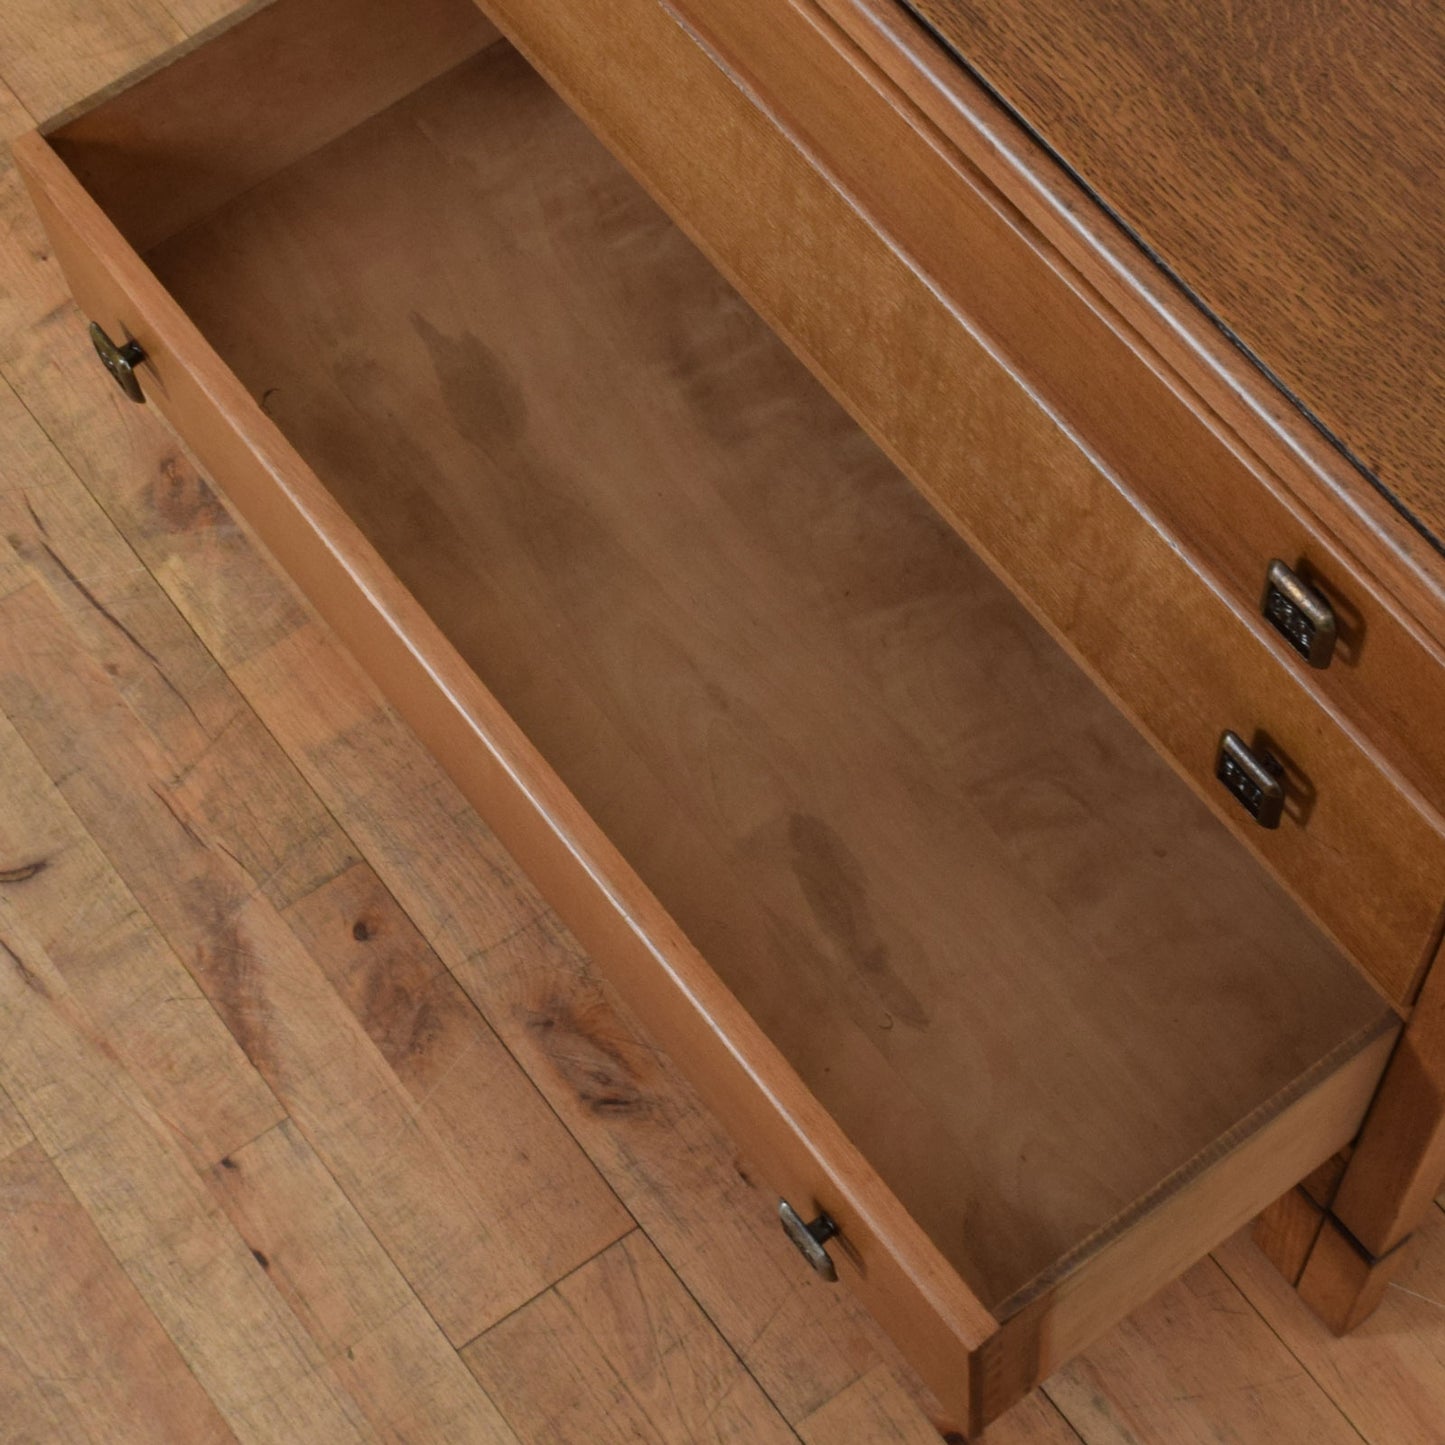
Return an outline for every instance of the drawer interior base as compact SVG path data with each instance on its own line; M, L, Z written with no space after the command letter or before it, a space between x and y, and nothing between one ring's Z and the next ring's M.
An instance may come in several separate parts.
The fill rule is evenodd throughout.
M1376 995L511 48L499 42L150 250L156 272L983 1301L1005 1317L1131 1217L1264 1122L1370 1033L1385 1011Z

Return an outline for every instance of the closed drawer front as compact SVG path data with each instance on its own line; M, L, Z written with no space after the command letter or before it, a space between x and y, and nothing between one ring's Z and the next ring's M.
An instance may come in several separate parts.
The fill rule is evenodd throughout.
M1396 1000L1409 1000L1436 941L1445 894L1445 839L1437 810L1323 697L1317 677L1258 614L1271 556L1297 562L1324 554L1214 436L1080 305L976 176L939 146L925 144L910 118L832 42L831 23L810 9L732 5L688 16L714 58L674 27L614 3L515 6L495 0L487 8L757 307L1233 827ZM1285 764L1288 799L1280 828L1261 831L1215 779L1221 737L1229 729ZM1390 705L1399 678L1432 678L1384 612L1369 617L1371 674L1356 693L1385 689L1380 712L1419 711L1416 697ZM1334 561L1316 567L1348 613L1353 590ZM662 85L631 84L641 45ZM740 108L739 84L776 115ZM1187 531L1172 534L1161 515L1168 504ZM1196 539L1221 576L1195 561ZM1235 524L1219 498L1239 506Z
M16 154L78 301L259 535L420 735L804 1223L815 1221L838 1273L878 1314L965 1429L983 1423L1350 1140L1397 1034L1398 1018L728 287L465 0L280 0ZM1168 636L1218 599L1075 441L925 287L667 12L650 5L529 7L521 39L847 399L859 409L954 521L955 447L976 448L973 534L1038 612L1206 786L1219 731L1265 728L1318 789L1309 815L1280 828L1279 872L1314 866L1348 822L1395 864L1439 842L1419 810L1263 648L1202 650L1184 687ZM1387 960L1420 948L1433 922L1411 874L1372 915ZM912 458L894 435L889 387L909 385L947 425ZM776 201L739 228L741 177ZM1089 564L1029 562L1063 537ZM271 78L264 117L245 110L255 74ZM1379 786L1383 823L1366 825L1364 795ZM870 288L866 306L834 305L848 284ZM778 232L785 201L815 223ZM1191 687L1220 712L1197 726ZM324 54L329 71L279 60Z
M1220 340L1105 214L896 0L803 0L817 8L868 57L857 62L930 141L975 180L1012 232L976 230L971 245L954 229L940 240L907 205L923 180L899 186L887 222L909 238L910 251L1024 371L1030 384L1067 420L1200 566L1261 639L1347 719L1438 811L1445 800L1445 733L1434 722L1445 710L1445 654L1374 581L1392 542L1352 531L1353 543L1374 549L1355 558L1311 510L1332 505L1332 481L1286 456L1279 441L1255 430L1249 442L1213 409L1231 400L1216 381L1215 405L1190 392L1165 355L1207 380L1175 329ZM1284 561L1328 604L1338 641L1326 666L1302 658L1286 629L1266 622L1270 563ZM850 186L886 208L885 189L855 173ZM1252 375L1269 413L1284 407L1283 400ZM979 267L972 258L1001 249L1012 262ZM1281 472L1275 473L1251 443L1269 450ZM1250 417L1237 408L1233 424L1246 429Z

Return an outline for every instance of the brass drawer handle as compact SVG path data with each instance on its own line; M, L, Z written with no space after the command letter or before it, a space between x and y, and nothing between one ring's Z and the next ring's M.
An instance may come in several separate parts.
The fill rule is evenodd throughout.
M1267 586L1262 606L1263 614L1312 668L1323 669L1329 666L1337 638L1337 627L1333 610L1325 596L1306 583L1280 559L1273 559L1267 570Z
M143 403L145 398L135 373L135 367L146 360L146 354L138 342L131 339L118 347L98 323L92 322L89 327L90 336L97 354L124 394L133 402Z
M1269 829L1279 828L1285 795L1283 784L1272 765L1274 760L1267 755L1255 754L1234 731L1225 731L1221 739L1216 765L1216 776L1260 826Z
M805 1222L786 1200L779 1200L779 1217L785 1232L816 1273L830 1282L836 1282L838 1278L834 1264L824 1247L827 1241L839 1235L838 1227L828 1214L822 1212L812 1222Z

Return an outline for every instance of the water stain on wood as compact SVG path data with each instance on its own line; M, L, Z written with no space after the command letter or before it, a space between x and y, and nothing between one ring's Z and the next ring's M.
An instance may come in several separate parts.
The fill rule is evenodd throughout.
M459 435L485 453L515 444L526 429L529 408L521 389L508 373L504 363L474 334L466 330L456 337L448 336L420 314L412 313L411 324L425 346L440 386L442 399Z
M891 949L879 932L868 897L865 873L841 836L825 821L809 814L795 813L789 818L788 833L792 869L809 907L822 931L840 952L853 963L863 984L889 1015L887 1028L897 1021L920 1029L930 1022L927 1010L893 967Z
M429 995L434 974L419 978L408 978L393 972L388 960L382 958L379 967L368 971L363 981L363 994L358 1014L364 1028L388 1061L394 1065L403 1058L417 1058L430 1053L444 1032L444 1018Z

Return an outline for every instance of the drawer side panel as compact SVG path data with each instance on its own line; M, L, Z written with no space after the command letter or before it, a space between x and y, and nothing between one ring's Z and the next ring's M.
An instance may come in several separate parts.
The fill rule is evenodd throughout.
M205 469L222 481L234 506L450 774L662 1045L682 1060L703 1098L795 1207L825 1209L842 1228L833 1252L841 1275L906 1351L959 1422L973 1419L969 1362L998 1326L841 1132L491 696L43 140L34 134L16 144L16 157L79 306L115 337L140 340L149 358L141 370L148 397L189 442Z

